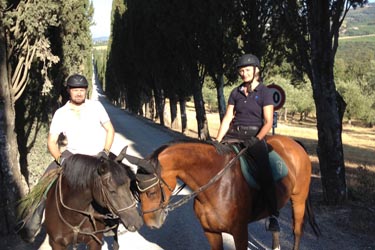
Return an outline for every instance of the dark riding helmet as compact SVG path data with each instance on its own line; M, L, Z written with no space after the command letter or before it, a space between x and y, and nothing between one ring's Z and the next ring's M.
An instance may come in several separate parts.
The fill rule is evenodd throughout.
M244 54L239 58L237 62L236 67L237 68L248 66L254 66L260 68L260 62L258 58L255 55L251 54Z
M71 88L86 88L88 87L88 83L87 79L83 76L78 74L73 74L75 75L71 75L67 80L67 86Z

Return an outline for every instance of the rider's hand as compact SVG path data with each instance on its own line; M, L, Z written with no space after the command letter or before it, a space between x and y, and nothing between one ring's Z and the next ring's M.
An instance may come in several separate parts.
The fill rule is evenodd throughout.
M258 138L259 137L253 136L251 138L247 139L243 142L244 146L249 148L256 144L256 143L260 141Z
M97 154L97 155L99 158L102 157L106 159L110 158L109 157L110 151L106 149L104 149Z

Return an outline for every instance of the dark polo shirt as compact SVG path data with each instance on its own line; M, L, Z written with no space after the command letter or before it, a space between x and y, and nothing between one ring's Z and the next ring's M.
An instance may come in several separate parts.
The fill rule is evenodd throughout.
M244 93L243 87L244 83L239 86L233 89L229 97L228 102L229 105L234 105L235 116L231 124L234 126L242 125L240 126L253 126L262 127L263 123L263 106L273 105L273 100L272 91L267 87L261 83L251 92L250 92L247 97Z

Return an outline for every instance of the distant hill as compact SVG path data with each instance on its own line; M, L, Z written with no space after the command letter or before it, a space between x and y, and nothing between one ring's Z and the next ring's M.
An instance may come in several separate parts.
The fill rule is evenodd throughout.
M340 32L340 36L357 36L364 35L375 34L375 3L370 3L363 8L358 7L349 11L341 27Z
M94 44L103 42L107 42L109 38L108 36L105 36L101 37L96 37L92 39Z

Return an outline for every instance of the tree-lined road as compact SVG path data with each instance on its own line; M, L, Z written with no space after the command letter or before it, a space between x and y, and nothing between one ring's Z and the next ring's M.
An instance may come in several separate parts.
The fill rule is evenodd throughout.
M162 228L155 230L151 230L144 226L137 232L125 232L119 236L120 249L129 250L206 250L210 248L199 223L193 211L193 201L190 202L171 212ZM132 115L114 106L102 95L99 86L94 91L92 98L97 99L102 102L110 116L116 131L115 140L111 151L118 154L125 145L129 145L128 153L132 155L144 157L149 154L163 144L177 138L177 134L145 120ZM333 250L334 249L356 249L356 243L357 239L346 234L343 239L335 230L322 231L326 235L318 240L313 234L310 225L305 226L305 233L302 239L301 249ZM271 243L271 234L265 231L264 220L249 225L249 240L248 249L255 250L261 250L270 249ZM288 205L281 211L280 222L282 230L280 236L282 249L292 249L293 243L293 238L291 224L291 214L290 205ZM224 239L225 249L235 249L231 235L224 234ZM23 249L33 249L50 250L47 237L45 237L41 245L34 248L17 248L18 250ZM111 244L112 238L105 238L104 250L112 250ZM189 189L184 189L180 196L188 193ZM85 249L83 246L79 249Z

